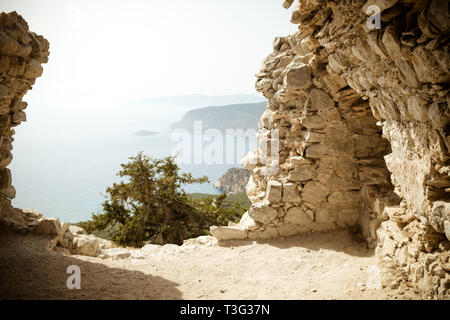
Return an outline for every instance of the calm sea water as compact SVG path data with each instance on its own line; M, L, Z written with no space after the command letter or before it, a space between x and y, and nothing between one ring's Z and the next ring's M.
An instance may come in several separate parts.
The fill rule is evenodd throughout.
M166 117L154 118L151 112L144 113L131 107L125 112L120 109L110 110L106 113L98 112L90 114L70 112L41 109L37 113L36 108L28 114L29 124L17 128L13 151L14 159L10 166L13 174L13 184L17 192L13 205L22 208L30 208L43 212L45 216L58 217L63 221L72 222L82 221L90 218L92 213L100 211L106 187L111 185L119 179L116 174L120 169L120 164L125 162L140 151L155 158L165 157L170 155L176 142L171 140L171 133L166 129L175 117L182 117L182 110L172 109L173 115ZM235 152L235 163L219 164L180 164L183 171L192 173L195 177L208 176L211 184L186 186L185 190L189 192L218 193L211 185L230 168L239 166L239 159L255 145L255 140L247 141L245 150L226 149L224 153ZM132 134L140 130L150 130L159 132L159 134L143 137Z

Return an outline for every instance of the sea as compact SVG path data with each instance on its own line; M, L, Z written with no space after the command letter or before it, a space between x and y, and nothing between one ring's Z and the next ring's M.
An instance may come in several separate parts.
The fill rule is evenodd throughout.
M171 123L178 121L188 109L179 105L159 105L145 106L140 103L131 103L100 108L85 106L78 108L36 105L27 108L27 122L17 127L13 145L13 160L10 166L16 194L13 205L20 208L38 210L48 217L56 217L63 221L74 223L90 219L92 214L101 213L101 205L105 200L106 188L121 179L116 175L121 169L120 165L141 151L145 154L155 158L161 158L173 155L182 143L169 128ZM204 141L199 145L192 147L192 162L180 152L177 162L181 168L181 172L190 172L195 177L207 176L211 183L198 185L188 185L183 187L186 192L216 194L220 192L213 188L213 183L218 179L230 168L239 166L240 159L248 152L256 147L256 137L228 137L233 143L223 143L223 161L212 152L213 160L198 161L198 154L208 148L215 139L192 137L191 141ZM158 133L144 136L134 134L142 129Z

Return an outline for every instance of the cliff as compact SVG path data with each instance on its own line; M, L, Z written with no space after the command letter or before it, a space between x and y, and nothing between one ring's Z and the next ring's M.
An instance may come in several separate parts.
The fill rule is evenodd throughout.
M212 232L218 239L263 239L289 236L310 231L324 231L340 228L359 227L369 246L375 247L379 258L395 261L426 294L448 299L450 292L449 256L450 240L449 91L449 30L448 1L391 1L381 0L359 1L315 1L299 0L293 9L291 22L299 25L298 33L275 39L272 53L266 58L257 77L256 87L270 102L259 123L258 148L243 158L242 165L253 172L246 191L253 204L238 226L212 228ZM269 158L265 144L278 146ZM379 26L374 15L379 8L381 20ZM295 1L287 0L283 4L287 9Z
M214 188L215 188L223 192L230 193L238 193L245 192L250 176L250 171L240 168L231 168L219 179L214 183Z
M257 126L258 120L266 108L267 102L261 102L259 103L239 104L220 106L213 106L191 110L184 115L181 120L171 125L171 129L186 129L193 133L194 127L194 123L197 121L202 121L202 130L215 129L219 130L225 135L227 129L244 129L242 130L252 129L257 130Z

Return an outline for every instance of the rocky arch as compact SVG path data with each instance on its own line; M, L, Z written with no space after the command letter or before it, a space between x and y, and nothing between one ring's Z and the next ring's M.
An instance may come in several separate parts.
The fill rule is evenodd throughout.
M254 172L246 190L253 205L237 226L212 228L212 232L218 239L263 239L291 235L312 230L319 231L358 225L369 245L376 248L376 254L385 259L391 259L408 273L411 279L428 294L447 298L450 286L449 261L450 236L449 97L449 1L391 1L381 0L359 1L315 1L299 0L293 10L291 22L299 25L299 31L285 38L274 39L274 52L267 57L257 77L256 88L269 99L267 110L261 118L259 136L261 142L269 141L275 129L279 129L279 171L273 176L261 176L265 156L260 148L245 157L241 164ZM381 25L379 29L369 29L367 10L373 4L381 10ZM287 0L284 5L287 9L295 1Z

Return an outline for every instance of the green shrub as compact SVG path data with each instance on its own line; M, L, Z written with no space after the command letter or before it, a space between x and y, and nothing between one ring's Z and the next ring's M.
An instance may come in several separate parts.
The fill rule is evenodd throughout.
M89 232L112 240L120 245L140 246L147 241L161 241L165 243L171 243L180 244L186 239L202 235L209 234L209 227L213 225L225 225L230 221L237 222L247 209L239 203L225 203L226 195L201 197L197 198L189 195L182 189L182 185L209 182L207 177L195 178L189 173L180 173L180 168L175 162L175 158L154 159L145 155L141 152L135 157L130 157L130 162L121 165L122 170L117 174L125 180L106 189L107 198L103 205L103 212L99 214L93 214L90 221L77 224Z

